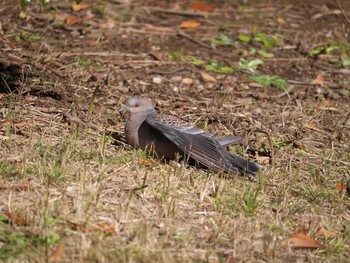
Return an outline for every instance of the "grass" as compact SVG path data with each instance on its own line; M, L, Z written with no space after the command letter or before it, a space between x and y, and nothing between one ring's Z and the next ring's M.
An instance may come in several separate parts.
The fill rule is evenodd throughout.
M277 262L285 257L296 260L306 254L283 251L281 244L286 237L301 227L306 229L312 237L321 225L339 234L336 238L318 239L327 246L325 250L306 253L330 262L336 259L344 259L349 237L343 229L349 230L350 224L339 217L348 203L348 197L335 189L334 184L342 170L330 164L323 166L322 175L315 173L318 159L304 159L305 164L300 167L300 163L293 161L298 156L297 149L288 149L292 163L282 161L275 173L268 172L261 184L239 179L225 178L197 168L175 163L165 164L143 151L113 146L105 133L92 133L85 129L72 130L60 125L60 119L51 119L51 126L43 125L43 119L31 127L31 140L22 140L19 135L11 134L12 152L21 157L19 162L3 160L0 167L2 179L11 184L21 181L31 181L32 187L27 191L15 191L8 189L1 192L3 203L1 211L10 209L12 214L29 221L29 226L24 226L2 217L0 241L2 260L34 258L48 258L61 241L64 245L64 258L75 258L90 261L132 261L136 262L171 261L192 261L209 262L216 260L223 262L232 255L244 261L251 259L252 255L239 252L244 250L261 251L268 259ZM12 119L32 117L18 112ZM101 223L110 226L110 232L98 227ZM309 117L322 118L315 110ZM274 144L284 143L286 138L282 137ZM348 158L343 153L334 151L333 154Z
M345 99L333 100L326 96L320 99L313 98L314 92L323 92L323 87L298 86L287 96L273 97L286 87L286 82L278 76L291 69L294 75L288 75L288 79L298 79L307 84L317 71L307 70L307 60L299 65L304 74L299 77L299 68L288 68L289 62L267 60L254 80L265 86L273 86L282 90L249 86L239 71L232 74L232 68L224 66L233 62L216 56L192 43L174 36L146 34L136 36L126 30L121 39L106 37L95 49L103 55L112 47L133 56L97 56L93 59L68 54L86 50L86 37L64 42L64 53L42 61L36 45L24 49L23 43L36 41L17 41L18 50L29 52L22 55L46 66L42 73L53 73L47 77L28 77L28 86L38 84L38 89L54 88L61 98L27 92L13 93L5 77L1 79L4 91L0 95L0 146L0 262L239 262L349 262L350 238L349 195L337 189L338 184L348 182L350 170L348 104ZM120 82L128 86L133 94L138 94L141 80L146 88L145 94L158 101L169 101L169 105L157 105L164 111L168 110L219 136L238 134L246 135L242 144L231 146L230 151L254 160L254 152L265 153L270 152L269 135L275 155L274 167L266 163L267 171L255 181L240 177L226 176L176 162L165 163L149 153L114 142L109 134L109 127L121 134L125 122L114 112L130 93L111 92L110 86ZM205 90L198 92L194 86L181 88L181 94L169 92L169 83L157 86L141 70L151 67L155 61L158 69L168 71L168 62L203 70L208 67L219 83L203 83ZM247 55L272 56L287 58L301 51L275 48L281 42L296 44L285 35L279 40L266 34L245 35L247 31L242 31L240 42L257 45ZM214 38L219 32L209 31L215 28L230 36L239 35L237 28L248 24L237 19L233 25L218 23L212 18L215 23L205 24L205 38L199 27L194 38L201 40ZM322 243L325 248L313 250L295 250L283 246L290 234L300 232ZM156 61L147 55L153 45L162 47L170 55ZM348 88L344 79L336 79L337 67L324 77L330 84L342 81L345 94ZM139 20L130 24L152 23L151 12L138 12ZM78 123L68 117L76 113L82 123L95 124L101 132ZM133 10L123 12L118 9L115 18L128 21ZM232 44L228 38L221 37L220 41L228 46L218 46L216 51L228 51ZM63 77L55 75L51 64L45 61L55 60ZM317 235L320 228L328 229L334 236ZM197 72L177 74L201 80ZM97 31L86 23L81 26L87 32ZM164 26L169 27L180 23L169 19ZM185 102L184 108L174 106L179 99ZM109 15L102 9L94 19ZM44 110L57 107L60 111L48 113ZM63 29L54 27L59 39ZM260 48L269 48L269 54L259 52ZM60 41L56 41L55 52L60 51ZM16 24L19 33L25 21ZM251 8L241 7L250 16ZM288 34L293 38L293 28L288 28ZM28 40L34 34L21 34ZM39 40L55 38L43 35ZM94 73L101 78L88 78ZM315 40L299 36L295 39ZM286 16L287 24L294 18ZM5 32L10 26L3 22ZM114 70L107 73L105 65ZM263 92L270 96L258 97ZM330 66L325 59L323 67ZM269 17L269 27L274 20ZM340 51L347 52L345 45ZM139 53L133 54L135 46ZM255 58L246 57L248 62Z
M143 151L114 146L106 132L93 132L85 128L62 126L60 116L37 115L36 120L22 130L29 132L29 140L11 131L8 142L12 148L1 147L1 154L0 175L8 187L1 191L2 211L0 243L1 261L24 260L28 258L49 258L60 242L64 244L63 258L93 261L124 261L147 262L160 261L169 262L226 260L233 256L245 261L257 257L240 251L261 251L269 261L279 261L286 258L297 260L307 255L330 262L340 259L346 260L345 256L348 248L350 223L342 218L350 197L335 188L335 184L341 181L348 169L336 161L349 162L349 157L344 147L327 148L320 157L317 148L306 148L301 150L290 145L285 135L274 137L274 147L279 150L277 157L277 170L267 172L259 182L252 182L239 178L226 178L201 169L174 162L166 164ZM325 227L339 236L331 238L317 238L326 246L325 250L302 252L285 251L281 246L284 239L302 227L313 238L319 227ZM333 111L321 116L317 110L303 112L304 119L329 125L336 121L334 116L341 112ZM13 121L30 122L35 111L8 111ZM3 214L9 210L14 216L27 220L30 225L22 225ZM328 138L322 134L313 133L315 140L329 146ZM28 190L17 190L15 186L21 182L31 182ZM215 131L216 123L204 125ZM244 156L244 150L239 146L240 154ZM109 231L99 226L108 226Z

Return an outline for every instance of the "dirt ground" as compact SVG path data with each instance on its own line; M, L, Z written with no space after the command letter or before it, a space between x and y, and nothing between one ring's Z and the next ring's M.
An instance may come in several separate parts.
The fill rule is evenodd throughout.
M37 2L23 8L16 1L0 1L0 262L31 262L350 262L350 141L350 2L345 0L279 1L180 1L129 0L84 1L76 7L72 1L51 1L45 8ZM218 136L243 135L243 141L229 149L268 168L255 182L242 177L222 176L203 169L173 162L165 163L139 150L132 149L125 143L123 132L125 119L117 112L123 102L134 95L152 98L159 111L176 115Z

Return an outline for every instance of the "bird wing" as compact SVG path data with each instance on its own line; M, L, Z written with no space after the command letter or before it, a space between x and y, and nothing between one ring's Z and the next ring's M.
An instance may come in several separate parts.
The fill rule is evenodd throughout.
M146 117L146 122L154 128L162 133L187 155L199 163L215 171L220 172L218 171L249 173L256 173L258 169L253 168L250 172L249 168L250 164L257 165L226 151L215 138L214 136L172 115L157 114L153 114Z
M215 140L218 141L221 146L226 147L230 146L231 145L236 144L242 141L244 139L240 136L230 136L226 137L215 137Z

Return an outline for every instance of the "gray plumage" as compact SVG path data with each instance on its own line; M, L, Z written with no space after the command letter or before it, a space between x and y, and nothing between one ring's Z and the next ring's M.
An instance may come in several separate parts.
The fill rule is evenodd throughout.
M157 113L152 103L149 99L139 97L129 98L126 104L119 110L123 112L127 111L131 113L125 125L125 133L127 141L131 146L154 152L159 156L168 159L174 159L178 156L188 159L192 159L202 165L216 172L230 172L249 175L256 175L263 167L259 165L229 152L224 147L240 141L242 137L228 137L218 138L172 115L160 114Z

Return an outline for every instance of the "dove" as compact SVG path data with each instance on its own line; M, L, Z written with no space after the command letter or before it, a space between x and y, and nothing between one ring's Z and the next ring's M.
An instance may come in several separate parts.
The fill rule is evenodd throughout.
M186 160L191 159L213 171L219 173L223 172L244 175L251 177L256 175L259 171L264 169L264 167L245 159L226 150L226 147L240 141L241 137L229 136L231 137L217 137L175 116L166 114L161 114L156 111L151 100L143 97L132 97L126 101L126 104L121 106L120 113L128 112L129 116L126 122L124 131L127 142L133 147L138 148L155 153L160 157L170 160L178 159L179 156Z

